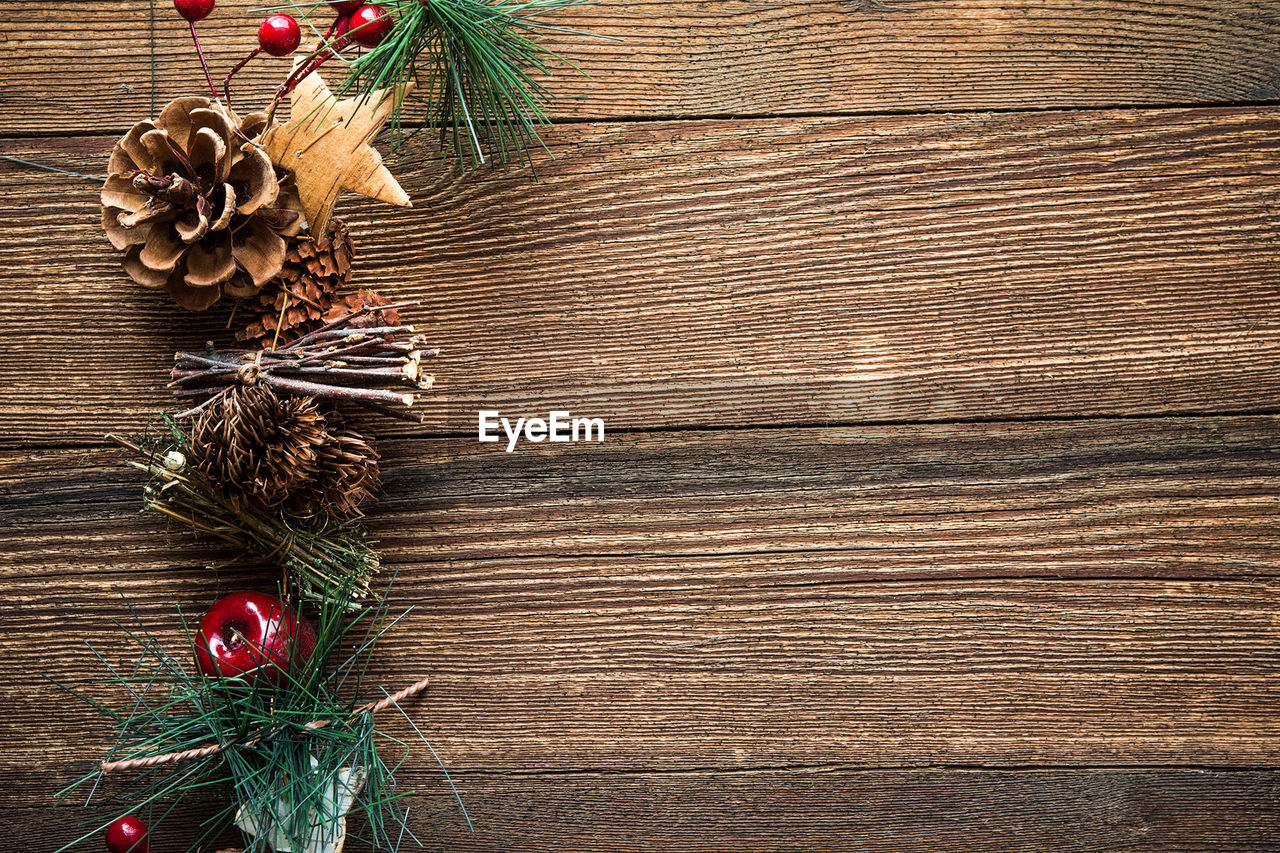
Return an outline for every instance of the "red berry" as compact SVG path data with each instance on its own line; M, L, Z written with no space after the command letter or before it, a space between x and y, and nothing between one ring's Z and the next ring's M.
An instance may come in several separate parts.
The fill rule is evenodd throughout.
M210 15L215 5L215 0L174 0L174 7L182 17L192 23L202 20Z
M259 45L263 50L273 56L282 57L293 53L299 46L301 39L301 30L295 19L286 14L275 14L266 18L261 25L258 32Z
M132 815L117 819L108 829L106 835L106 843L110 853L149 853L148 829L142 821Z
M345 16L351 14L363 5L363 0L330 0L330 5L336 10L339 15Z
M375 47L385 38L392 28L392 19L383 7L375 4L363 5L352 14L350 22L350 36L357 42L366 47Z

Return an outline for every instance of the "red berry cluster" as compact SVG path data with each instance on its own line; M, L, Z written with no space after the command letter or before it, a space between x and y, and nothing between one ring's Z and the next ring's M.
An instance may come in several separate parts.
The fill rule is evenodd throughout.
M326 60L353 42L368 48L377 47L392 30L393 19L381 5L364 3L359 0L329 0L337 15L325 39L334 40L298 73L294 73L282 88L286 91ZM302 36L300 25L292 16L285 14L272 14L263 21L258 30L259 47L254 50L229 73L223 84L229 100L229 84L232 77L261 51L280 58L291 55L299 48ZM209 16L214 10L216 0L173 0L176 11L189 23L198 54L214 97L217 93L195 30L195 24Z

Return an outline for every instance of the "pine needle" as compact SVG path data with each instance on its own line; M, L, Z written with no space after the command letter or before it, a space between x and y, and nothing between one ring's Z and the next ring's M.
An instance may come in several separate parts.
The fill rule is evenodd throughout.
M538 130L550 124L546 111L550 93L533 75L549 75L556 65L579 71L573 64L534 40L539 31L574 32L545 23L541 17L587 1L583 0L389 0L382 4L393 18L392 30L377 46L349 60L346 79L334 90L338 97L369 97L374 91L413 81L418 86L411 98L425 105L428 125L438 128L442 149L469 166L483 165L487 160L527 162L529 149L543 146ZM404 97L398 94L389 122L393 152L405 142L403 115ZM305 15L315 4L290 0L295 9Z

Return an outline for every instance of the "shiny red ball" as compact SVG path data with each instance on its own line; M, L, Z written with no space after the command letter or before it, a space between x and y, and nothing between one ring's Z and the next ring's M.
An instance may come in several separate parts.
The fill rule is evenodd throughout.
M286 679L286 674L304 665L314 654L317 642L316 633L310 625L284 606L279 598L256 592L235 592L217 601L202 619L195 640L196 665L204 675L212 677L239 678L251 684L258 681L277 686Z
M175 9L186 20L193 23L205 19L214 10L215 0L174 0Z
M106 835L106 844L110 853L149 853L148 828L141 820L131 815L117 819L108 829Z
M330 5L337 11L339 15L345 16L351 14L363 5L363 0L330 0Z
M300 26L294 18L285 14L275 14L265 18L258 31L258 41L262 50L273 56L282 57L293 53L298 47L301 41L301 33Z
M363 5L352 14L350 22L350 37L363 46L368 47L375 47L385 38L392 28L393 21L384 8L375 4Z

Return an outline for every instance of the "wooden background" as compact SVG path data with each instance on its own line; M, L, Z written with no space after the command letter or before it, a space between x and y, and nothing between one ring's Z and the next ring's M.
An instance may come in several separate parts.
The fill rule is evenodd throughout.
M591 77L558 74L550 163L462 176L419 147L394 162L416 206L409 212L349 201L342 207L359 244L358 281L422 303L417 317L444 349L430 423L385 438L388 496L370 518L390 563L402 566L396 603L418 607L383 647L381 677L391 686L429 672L435 682L411 711L449 767L477 825L472 835L425 751L407 769L414 827L430 851L1259 851L1280 848L1280 112L1280 1L895 0L890 11L832 2L601 2L560 18L622 42L554 39ZM96 813L49 807L57 783L103 747L94 713L61 697L40 675L84 685L101 673L82 640L121 660L121 593L162 637L177 637L175 603L196 612L221 593L265 581L254 567L204 568L230 556L139 514L139 484L102 440L108 430L137 430L160 406L170 353L219 334L222 317L191 318L126 279L99 228L95 184L0 161L0 805L6 850L52 851ZM0 51L0 153L100 175L113 140L153 106L202 85L185 32L160 1L153 94L145 0L8 0ZM474 439L477 408L531 416L555 406L607 419L606 444L502 450ZM225 69L252 43L255 2L225 0L203 30L216 68ZM238 91L259 99L283 69L260 61ZM184 850L185 831L173 825L156 852Z

